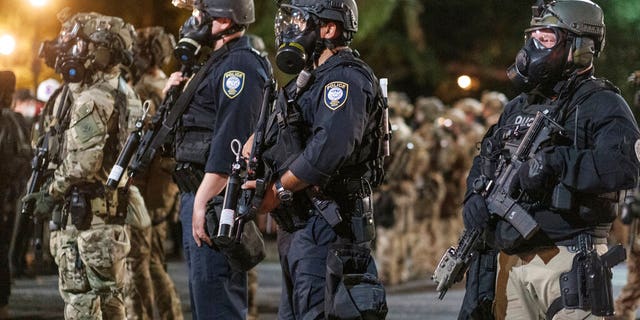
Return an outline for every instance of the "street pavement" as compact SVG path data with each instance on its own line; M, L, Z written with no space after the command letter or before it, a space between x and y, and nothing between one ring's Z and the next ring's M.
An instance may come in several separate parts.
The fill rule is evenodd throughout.
M389 311L387 319L418 320L428 319L433 320L455 319L464 294L463 288L459 285L449 290L443 301L437 299L437 295L431 282L426 274L426 278L387 288L387 298ZM10 301L10 315L15 319L63 319L63 303L57 291L57 277L52 275L26 279L17 279L13 286ZM271 259L258 265L259 285L257 300L259 307L261 320L270 320L275 319L280 295L280 269L279 264ZM182 261L170 261L168 265L168 269L175 282L181 298L185 319L191 319L187 282L186 264ZM614 291L614 297L618 294L626 279L627 270L624 265L615 266L613 279Z

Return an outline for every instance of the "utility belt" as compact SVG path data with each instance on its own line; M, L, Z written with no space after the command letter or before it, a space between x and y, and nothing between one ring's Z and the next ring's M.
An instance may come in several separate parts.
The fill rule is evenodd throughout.
M181 193L196 193L203 179L205 174L203 166L198 164L187 162L178 162L173 173L173 179L179 189Z
M114 193L106 191L102 183L83 183L72 186L66 194L62 208L54 210L50 224L50 230L54 231L64 229L68 224L72 225L78 230L88 230L94 224L113 224L124 225L127 214L128 196L124 188L118 188Z
M611 279L612 275L611 268L626 259L625 249L619 244L610 248L607 252L599 256L595 248L596 242L591 235L585 233L578 235L575 239L575 248L569 248L570 252L574 249L577 253L574 257L571 271L560 274L560 280L561 297L555 300L547 311L547 319L552 319L555 314L562 309L573 309L590 310L593 315L606 317L614 315L614 304Z
M375 238L375 224L373 214L373 205L371 197L371 187L365 179L347 179L341 185L331 185L334 196L329 195L317 187L308 188L304 193L297 193L290 204L283 204L271 214L283 231L293 232L305 227L308 219L315 214L319 214L331 226L338 236L350 240L356 244L369 242ZM338 196L336 191L349 191Z

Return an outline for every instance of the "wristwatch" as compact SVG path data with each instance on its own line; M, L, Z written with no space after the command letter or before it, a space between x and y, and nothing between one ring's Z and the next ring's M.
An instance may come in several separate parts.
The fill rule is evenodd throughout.
M288 202L292 200L293 198L293 192L284 188L281 183L280 179L277 179L274 184L276 191L278 199L282 202Z

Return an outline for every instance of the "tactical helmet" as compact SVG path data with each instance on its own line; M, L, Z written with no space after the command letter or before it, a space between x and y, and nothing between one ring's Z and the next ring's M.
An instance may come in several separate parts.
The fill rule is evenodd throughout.
M44 41L40 54L48 65L54 68L56 72L61 73L65 81L78 82L83 80L88 71L106 70L118 64L129 66L132 62L132 48L135 32L132 26L125 22L121 18L102 15L94 12L86 13L78 13L69 17L68 10L63 10L58 16L62 23L62 30L55 41Z
M255 20L254 0L194 0L194 8L204 12L211 17L218 18L228 18L238 25L247 25L253 23Z
M99 52L108 48L112 56L109 62L105 61L98 61L105 65L114 65L118 63L129 65L132 61L132 49L135 33L133 26L118 17L108 16L93 12L88 13L77 13L64 22L60 35L63 41L71 37L77 37L91 42L94 46L94 49L97 59L104 58L107 52Z
M174 36L172 34L165 32L163 27L155 26L157 27L149 27L137 30L136 44L134 48L135 59L136 67L140 68L143 67L160 66L167 64L170 60L174 48L176 44Z
M358 31L358 8L355 0L280 0L278 4L281 6L286 5L296 7L303 9L307 12L316 16L324 20L336 21L341 23L345 31L354 33Z
M605 40L605 32L604 15L602 9L596 4L589 0L556 0L541 6L534 6L532 19L530 23L532 28L547 27L552 27L564 29L574 34L578 37L588 37L595 41L595 56L597 56L604 46Z

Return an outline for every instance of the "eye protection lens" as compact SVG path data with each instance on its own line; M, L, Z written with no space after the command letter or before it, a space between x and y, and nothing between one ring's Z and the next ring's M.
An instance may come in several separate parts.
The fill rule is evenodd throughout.
M308 23L308 14L299 8L287 5L282 5L279 10L276 16L275 23L275 34L278 35L285 33L302 34L306 30Z
M545 49L549 49L555 47L559 42L560 37L557 31L551 28L537 28L526 30L525 35L525 41L528 41L529 39L533 39L533 42L536 48L541 50Z

